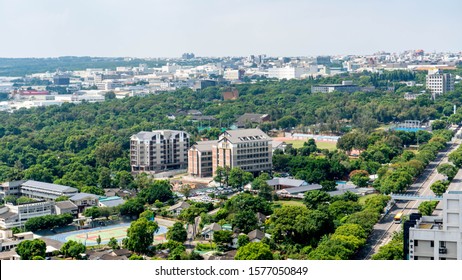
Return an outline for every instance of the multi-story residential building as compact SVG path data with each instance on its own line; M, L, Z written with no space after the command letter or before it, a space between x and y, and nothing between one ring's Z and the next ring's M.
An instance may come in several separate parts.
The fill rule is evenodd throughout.
M351 83L353 82L349 81L342 81L342 84L329 84L313 85L311 88L311 92L314 93L329 93L334 91L343 92L347 92L351 93L355 92L359 90L358 86Z
M215 145L219 142L215 140L216 141L201 141L191 147L188 152L188 172L191 176L200 177L209 177L213 176L212 155L213 145Z
M258 128L254 129L246 129L230 130L221 134L216 145L213 146L212 155L213 174L214 175L217 167L231 167L229 168L239 167L245 171L257 174L261 172L271 172L272 168L272 147L271 138Z
M426 77L426 88L431 92L433 99L437 96L445 93L454 90L454 79L452 75L447 73L445 74L442 73L438 70L431 70Z
M54 210L54 201L40 201L36 202L18 205L7 204L1 207L0 208L0 228L7 229L16 227L20 228L25 224L28 219L52 214Z
M130 145L130 156L132 172L158 172L168 170L183 169L187 169L187 161L190 139L190 135L184 131L170 130L154 130L156 131L149 132L143 131L131 136Z
M409 259L414 260L462 260L462 191L449 191L443 195L443 216L425 216L415 220L412 219L405 223L405 249L409 254ZM407 223L411 227L406 227ZM406 230L408 228L408 235ZM406 238L407 235L410 237Z
M49 200L54 200L61 196L65 196L70 197L78 193L78 189L72 187L55 184L40 182L32 180L28 180L20 185L20 194L29 197L38 199Z

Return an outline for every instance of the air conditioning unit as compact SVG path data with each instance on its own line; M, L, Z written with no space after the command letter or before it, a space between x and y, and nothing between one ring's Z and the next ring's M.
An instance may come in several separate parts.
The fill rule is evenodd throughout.
M447 248L439 248L439 253L442 254L446 254L447 252Z

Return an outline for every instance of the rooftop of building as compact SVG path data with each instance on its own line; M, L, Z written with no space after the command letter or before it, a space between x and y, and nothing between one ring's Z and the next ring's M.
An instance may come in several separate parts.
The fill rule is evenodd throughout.
M176 204L168 208L168 211L172 211L178 209L186 209L190 207L190 204L184 201L181 201Z
M240 123L244 123L249 122L254 123L258 123L262 122L262 119L267 117L268 115L269 114L264 114L248 113L244 113L244 114L237 118L237 122Z
M221 137L226 137L230 142L235 143L254 141L271 140L271 139L268 135L258 128L253 128L255 129L246 129L228 130L223 133Z
M61 192L66 193L79 191L75 188L67 186L55 184L42 182L31 180L25 181L27 182L22 183L22 186L31 187L44 190Z
M211 140L207 141L200 141L193 145L193 147L199 151L208 151L212 149L212 146L218 143L218 140Z
M69 200L65 200L67 201L62 201L56 202L55 206L63 210L68 209L77 209L77 206Z
M268 185L273 186L280 185L292 187L299 187L303 185L307 185L307 183L303 180L296 179L284 178L282 178L276 177L272 179L267 181Z
M159 135L163 135L165 138L169 138L173 135L175 135L179 133L184 133L188 135L190 135L184 131L174 130L154 130L152 131L141 131L136 134L132 135L132 138L136 138L140 140L150 140L155 136Z
M78 193L69 198L69 200L74 201L76 201L86 199L88 198L93 199L99 199L99 196L94 194L86 193Z
M278 193L285 192L289 194L294 194L303 193L314 190L318 190L322 189L322 186L318 184L311 184L309 185L300 186L298 187L288 188L277 191Z

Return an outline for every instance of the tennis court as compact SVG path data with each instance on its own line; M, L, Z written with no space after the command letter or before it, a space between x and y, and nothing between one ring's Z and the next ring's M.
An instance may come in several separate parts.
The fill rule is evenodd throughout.
M112 237L118 240L119 242L127 236L127 230L131 223L124 223L120 224L102 227L81 230L69 232L48 236L46 237L52 239L65 243L64 242L71 240L77 241L88 246L97 245L97 239L99 235L101 238L101 244L107 244ZM163 226L159 226L159 228L154 237L155 241L160 242L164 239L165 233L167 232L167 228Z

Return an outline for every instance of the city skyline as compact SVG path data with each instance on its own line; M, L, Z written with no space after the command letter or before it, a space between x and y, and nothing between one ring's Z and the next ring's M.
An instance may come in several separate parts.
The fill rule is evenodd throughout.
M405 2L394 0L385 2L360 0L347 2L336 0L322 1L261 1L216 1L206 0L195 4L185 0L169 1L155 1L137 0L129 2L101 0L62 4L62 1L46 0L40 2L0 0L0 24L4 26L3 37L8 44L0 45L0 57L49 57L72 56L137 57L178 57L185 52L192 52L199 56L246 56L250 54L266 54L270 56L308 56L342 54L371 54L379 51L398 52L405 50L422 49L428 52L459 52L462 44L462 38L451 31L462 28L462 23L456 15L462 6L462 2L451 0L442 0L437 3L411 0Z

